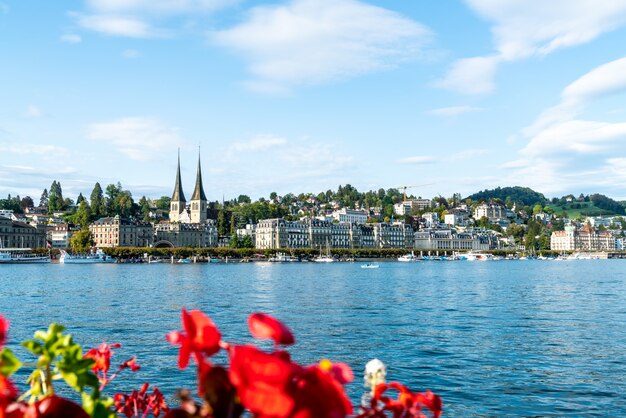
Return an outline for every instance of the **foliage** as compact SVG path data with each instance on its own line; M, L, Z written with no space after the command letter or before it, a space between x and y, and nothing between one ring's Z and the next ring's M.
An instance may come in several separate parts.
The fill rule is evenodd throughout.
M189 392L180 392L180 408L170 409L159 389L146 383L129 393L116 393L112 398L103 395L105 389L123 370L130 369L133 373L140 369L134 356L122 363L111 373L111 358L120 344L103 343L85 353L61 325L53 324L45 331L37 331L32 339L21 343L37 360L27 366L34 368L27 379L28 389L20 397L10 377L25 365L6 347L0 353L0 418L115 418L116 412L126 417L205 418L237 418L245 416L285 418L314 418L355 416L353 407L344 390L344 385L353 381L354 377L350 366L325 359L316 364L304 366L291 360L291 355L281 347L295 344L295 337L288 327L270 315L254 313L248 317L248 328L253 338L274 341L274 350L266 352L252 345L241 345L223 341L221 332L210 318L200 311L182 309L182 330L169 332L166 337L171 344L180 346L178 365L183 370L193 361L197 367L197 393L203 405L196 403ZM385 382L386 368L378 359L367 364L365 379L369 393L365 394L356 418L377 417L425 418L428 410L433 418L441 417L442 399L429 391L418 393L397 382ZM57 395L56 386L60 380L80 395L82 405ZM0 348L5 343L9 323L0 315ZM229 365L214 364L214 355L225 352ZM397 400L385 394L391 389L399 392Z
M19 196L13 197L9 194L6 199L0 199L0 209L11 210L15 213L19 214L24 212L23 211L21 205L21 200Z
M499 199L504 202L508 200L517 204L532 206L538 203L544 205L547 201L546 196L527 187L522 187L516 186L514 187L498 187L494 189L481 191L467 197L473 201L489 201L493 199Z
M91 233L88 228L84 228L75 232L72 236L69 243L70 247L77 250L84 250L91 247L95 244Z
M622 215L625 213L625 209L623 205L616 201L604 195L600 194L592 194L590 197L589 195L590 201L594 203L596 207L613 213L618 215Z

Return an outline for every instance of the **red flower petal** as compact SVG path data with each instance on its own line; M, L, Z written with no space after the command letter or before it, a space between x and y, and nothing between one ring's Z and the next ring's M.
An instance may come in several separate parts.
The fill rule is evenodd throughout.
M0 316L0 348L4 344L9 327L9 323L1 314Z
M261 313L254 313L249 316L248 321L249 330L254 338L263 339L272 339L276 344L289 345L294 344L295 339L290 329L281 322L273 317L269 315Z
M56 396L52 396L43 399L36 404L39 413L37 416L41 418L90 418L88 414L77 404L66 399Z
M354 379L354 375L352 370L347 364L343 363L333 363L330 373L340 384L346 384L352 382Z
M191 347L192 351L199 351L209 355L217 353L220 348L219 343L221 339L221 334L211 319L199 310L194 310L187 312L184 308L182 311L183 327L188 338L191 342Z

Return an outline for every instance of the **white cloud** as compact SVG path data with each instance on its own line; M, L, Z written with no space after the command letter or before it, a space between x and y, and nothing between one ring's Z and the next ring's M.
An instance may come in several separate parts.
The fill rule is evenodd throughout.
M487 149L469 149L467 150L463 150L453 154L449 158L453 161L460 161L467 160L483 156L491 152Z
M150 38L160 36L164 36L164 33L152 28L148 22L135 17L129 17L113 15L78 15L78 21L79 25L84 28L111 36L117 36L137 38Z
M450 117L459 115L467 113L475 112L483 110L482 108L469 106L451 106L453 107L448 107L433 109L427 112L429 114L435 116L446 117Z
M246 141L233 143L228 149L229 154L238 153L263 151L287 144L287 140L284 138L278 137L271 135L260 135Z
M87 0L88 5L93 9L99 12L108 13L145 13L168 14L190 13L200 11L213 11L229 5L236 4L239 0Z
M435 162L435 158L432 156L413 156L409 157L406 157L399 160L398 159L398 163L403 164L430 164Z
M133 59L137 58L141 56L141 54L139 51L132 49L127 49L123 51L122 56L127 59Z
M286 4L275 6L260 6L252 9L246 21L232 28L211 34L214 43L234 50L249 62L249 70L255 78L250 81L252 88L267 90L287 90L299 85L322 83L395 67L405 60L419 57L424 46L431 37L430 31L422 25L391 11L354 0L292 0Z
M227 6L236 4L239 0L86 0L85 13L69 13L77 22L83 28L111 36L138 38L144 38L167 37L171 36L176 32L175 28L165 29L171 19L182 16L196 17L200 14L206 14Z
M60 37L61 41L65 43L76 44L82 42L82 38L80 35L74 34L65 34Z
M47 156L51 158L63 157L69 155L69 150L63 147L51 145L26 143L22 143L16 144L9 143L5 144L0 144L0 150L4 153L8 153L25 156L26 155L32 155Z
M27 108L24 113L24 116L30 118L40 118L44 116L44 114L38 106L31 104L27 107Z
M124 155L133 160L148 160L157 156L165 149L170 149L185 142L180 135L178 129L167 125L157 119L145 117L128 117L112 121L92 124L87 127L87 138L93 141L102 142L102 146L111 145Z
M436 82L435 86L457 91L466 94L479 94L491 92L495 89L495 83L494 79L497 66L500 60L497 56L489 56L485 57L478 57L462 59L455 62L443 79Z
M592 188L605 183L611 171L619 171L626 148L626 122L609 122L586 120L580 117L590 103L608 95L626 92L626 58L622 58L597 67L573 82L562 91L560 103L546 110L529 126L523 130L522 135L529 142L519 151L520 159L503 164L503 168L510 169L512 178L526 178L531 175L534 182L549 191L557 191L588 186Z
M511 62L535 56L543 56L559 49L588 43L604 33L614 30L626 23L626 2L622 0L598 2L597 0L556 0L529 3L525 0L466 0L469 6L483 18L493 23L492 30L495 52L489 56L462 59L453 64L451 68L439 86L465 93L483 93L491 91L494 85L493 81L498 64L506 61ZM477 66L474 60L492 59L486 75L476 70ZM481 88L473 87L474 83Z

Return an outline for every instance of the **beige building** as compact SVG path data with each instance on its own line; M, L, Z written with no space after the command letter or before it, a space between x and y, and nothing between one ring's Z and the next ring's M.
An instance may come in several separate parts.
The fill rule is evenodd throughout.
M404 201L400 203L394 205L394 214L403 216L410 215L414 211L420 211L432 208L432 201L429 199L413 199Z
M45 229L30 225L26 223L12 220L4 217L0 217L0 248L45 248L47 244L46 240Z
M556 231L551 234L551 250L560 251L614 251L616 247L616 240L609 231L597 231L589 225L576 230L574 226L566 226L564 231Z
M203 223L185 223L161 222L155 225L155 240L154 245L158 247L174 247L197 248L212 248L218 246L217 237L218 239L217 229L212 220L210 220Z
M70 224L55 224L49 226L47 232L47 236L52 248L68 248L71 239L73 235L79 228L74 225Z
M97 247L147 247L152 246L154 238L153 228L151 224L134 222L123 219L118 216L99 219L90 225L89 228L96 246Z

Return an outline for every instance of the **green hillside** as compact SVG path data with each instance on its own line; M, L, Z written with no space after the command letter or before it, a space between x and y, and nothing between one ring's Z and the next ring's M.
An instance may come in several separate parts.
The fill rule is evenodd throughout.
M516 187L500 187L490 190L484 190L473 194L467 197L475 201L488 201L494 199L500 199L503 203L508 199L515 203L530 206L537 204L535 203L545 204L547 201L546 196L527 187L514 186Z

